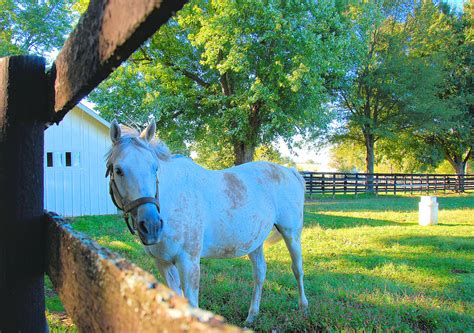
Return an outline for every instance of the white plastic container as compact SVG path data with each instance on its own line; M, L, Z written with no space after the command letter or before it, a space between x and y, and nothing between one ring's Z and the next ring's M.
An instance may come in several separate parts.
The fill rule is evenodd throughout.
M419 204L419 225L423 226L436 225L438 222L438 204L436 196L421 196L421 200Z

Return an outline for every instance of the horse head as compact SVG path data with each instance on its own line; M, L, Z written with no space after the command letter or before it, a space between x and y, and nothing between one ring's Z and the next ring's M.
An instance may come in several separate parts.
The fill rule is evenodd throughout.
M156 127L154 119L141 134L133 133L129 129L123 134L119 125L115 119L110 126L110 137L112 141L112 147L107 157L107 171L106 175L110 176L110 195L116 206L124 212L124 217L131 232L137 231L141 241L145 245L156 244L160 240L163 227L163 221L160 214L160 208L158 196L158 178L157 174L159 166L158 157L150 142L155 137ZM128 220L129 215L132 221L131 227Z

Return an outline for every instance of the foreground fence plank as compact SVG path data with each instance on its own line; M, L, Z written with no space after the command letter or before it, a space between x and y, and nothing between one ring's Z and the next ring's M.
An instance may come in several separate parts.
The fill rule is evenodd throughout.
M180 0L92 0L87 10L74 31L69 37L57 58L50 73L51 79L54 83L54 96L55 96L53 121L60 121L66 113L103 80L163 24L178 10L184 5L186 1Z
M81 332L188 332L242 332L239 328L225 324L223 318L206 311L190 307L186 300L159 283L153 276L94 242L81 233L75 231L57 215L50 213L45 215L47 227L47 272L67 311Z
M43 177L44 123L47 117L47 104L45 62L43 58L31 56L0 57L0 213L0 332L42 332L47 329L46 325L44 297L43 264L44 233L43 226Z

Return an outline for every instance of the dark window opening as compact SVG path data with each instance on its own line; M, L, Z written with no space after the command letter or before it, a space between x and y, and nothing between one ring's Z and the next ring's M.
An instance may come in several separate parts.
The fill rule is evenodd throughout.
M47 167L53 167L53 153L51 152L47 152Z
M66 152L65 155L65 163L66 167L68 167L72 166L72 163L71 152Z

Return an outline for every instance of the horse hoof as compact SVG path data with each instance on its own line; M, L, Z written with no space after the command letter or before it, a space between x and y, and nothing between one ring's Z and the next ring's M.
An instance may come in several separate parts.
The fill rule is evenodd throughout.
M306 301L307 302L303 302L299 304L299 309L303 314L304 316L308 316L308 302Z
M253 314L253 312L251 315L250 313L245 321L245 325L251 325L255 320L257 316L257 314Z

